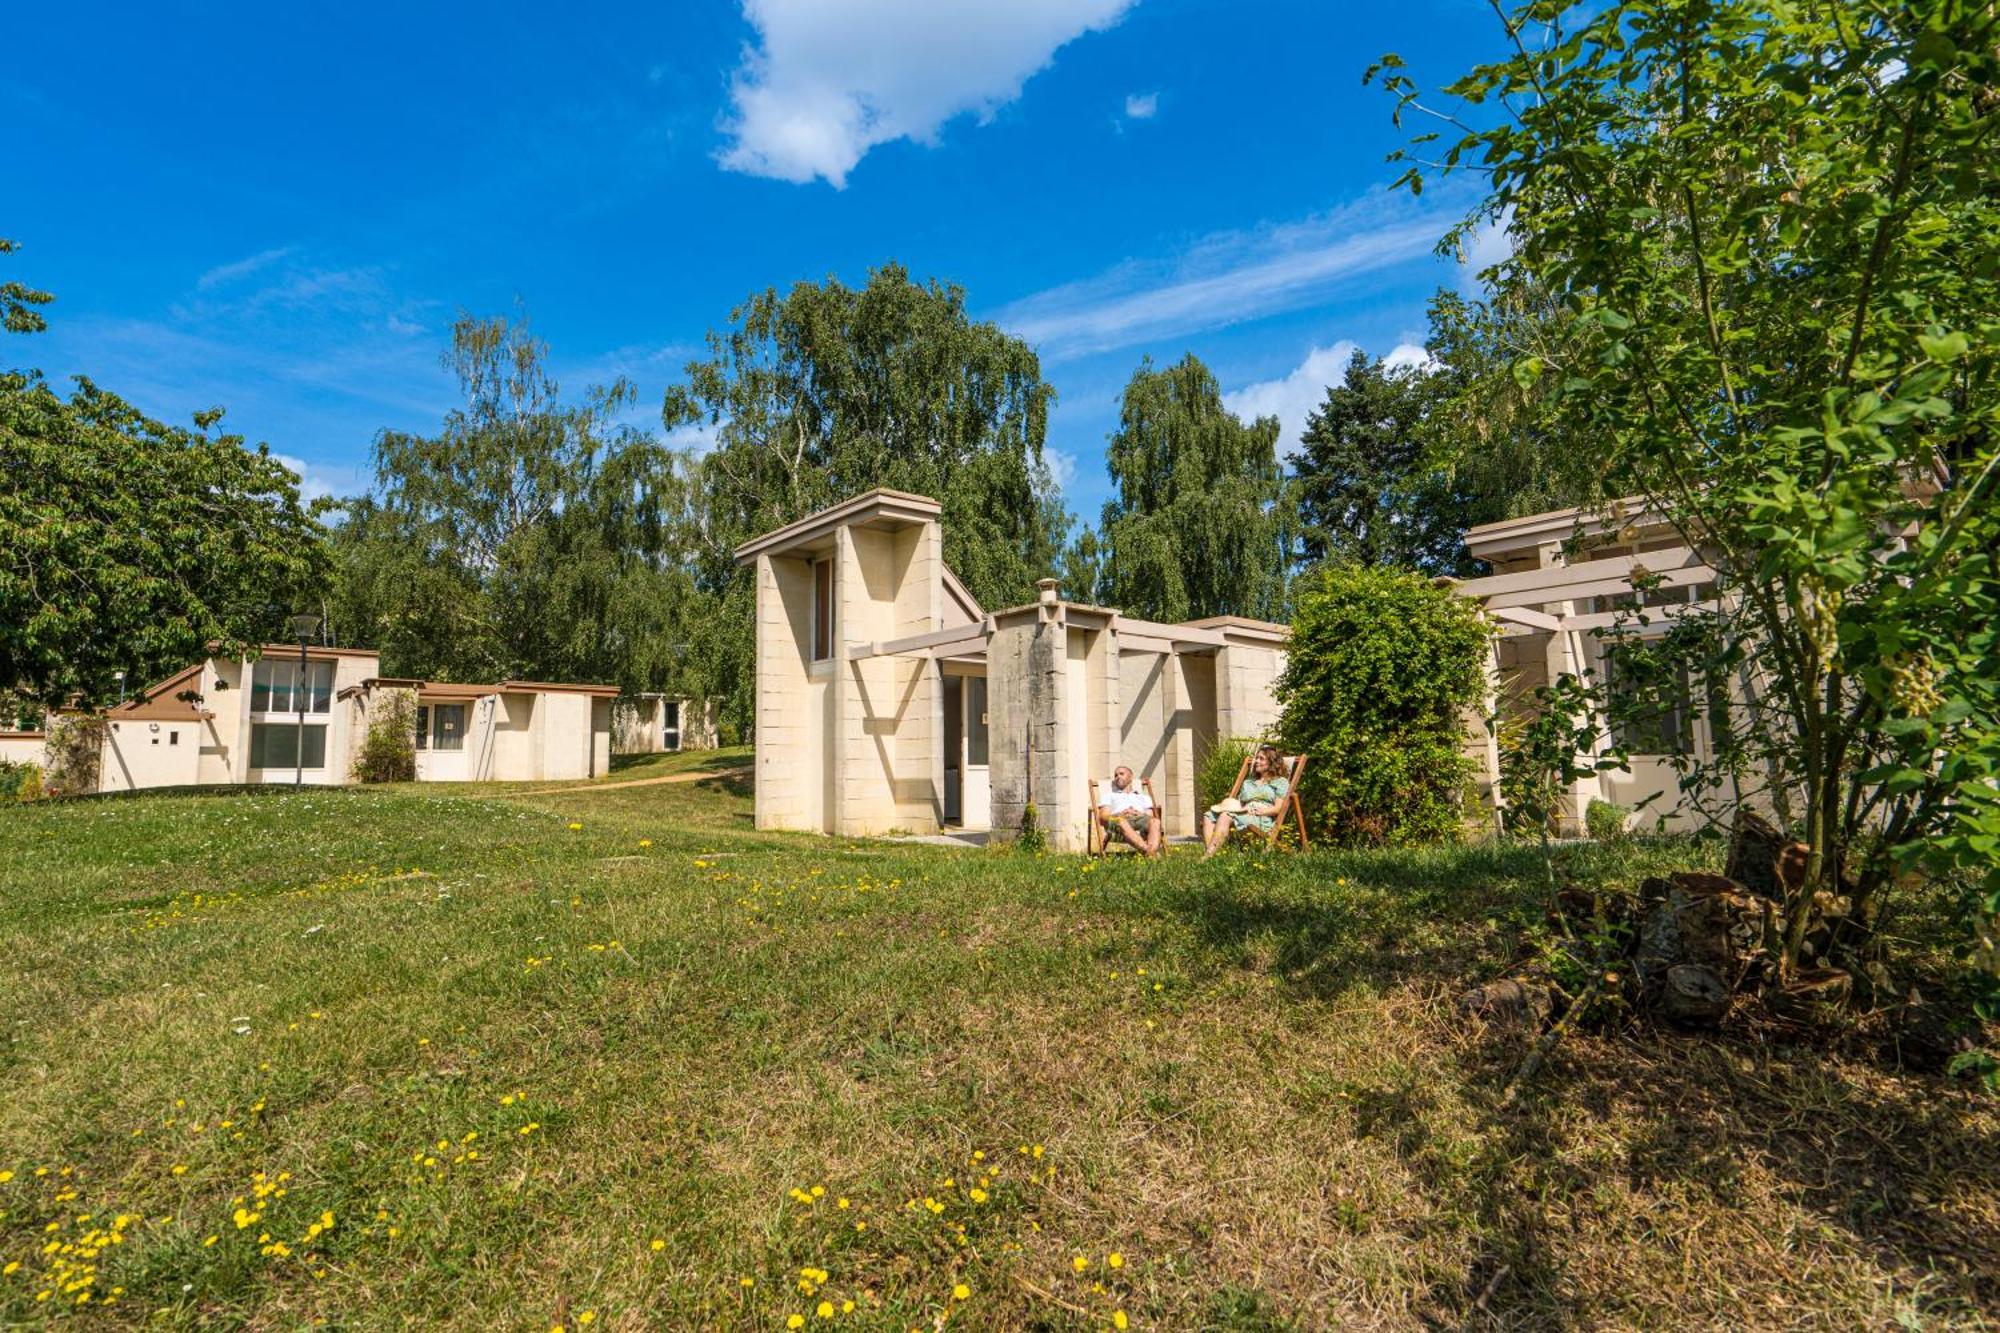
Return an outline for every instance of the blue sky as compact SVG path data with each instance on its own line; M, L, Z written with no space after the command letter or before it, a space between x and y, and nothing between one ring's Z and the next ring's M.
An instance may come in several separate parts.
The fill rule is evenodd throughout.
M1072 509L1093 520L1105 496L1103 449L1122 385L1142 359L1201 355L1239 407L1297 423L1355 344L1378 356L1422 339L1424 301L1437 285L1469 283L1468 269L1429 252L1467 202L1453 191L1391 194L1389 99L1359 77L1376 55L1394 49L1433 87L1496 51L1493 19L1476 0L1408 0L1396 6L1187 0L717 0L705 4L338 7L187 4L46 8L11 29L33 56L0 69L0 118L11 153L0 231L23 245L4 272L56 292L49 334L0 342L0 359L62 375L81 372L169 420L221 403L229 427L298 462L312 491L358 489L377 429L430 430L455 397L437 359L454 313L528 311L570 391L623 372L639 384L647 421L706 333L752 290L835 274L853 283L887 259L964 287L972 310L1032 340L1060 397L1048 440Z

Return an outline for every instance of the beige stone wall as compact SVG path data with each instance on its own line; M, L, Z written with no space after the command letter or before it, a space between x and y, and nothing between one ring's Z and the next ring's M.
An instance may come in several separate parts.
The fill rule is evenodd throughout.
M1068 745L1063 709L1066 648L1061 647L1061 629L1040 619L1033 611L1000 620L987 644L992 829L1004 836L1019 832L1024 806L1032 801L1044 829L1061 825L1061 758Z
M1281 650L1250 644L1232 644L1218 649L1215 655L1215 702L1218 731L1224 737L1262 738L1275 729L1280 711L1274 687L1284 665L1285 655Z
M120 791L196 784L198 778L201 723L193 721L155 721L120 719L108 724L99 777L99 791Z
M595 743L592 725L595 700L587 695L553 691L537 694L535 705L541 744L541 771L534 777L545 780L573 780L592 776Z
M940 536L934 523L891 531L846 527L837 532L835 735L837 775L834 831L851 836L933 830L942 823L941 695L936 670L926 656L905 654L850 658L850 647L924 632L937 626L942 592Z
M757 741L754 773L756 826L761 829L826 830L830 753L826 744L829 715L824 682L812 679L809 664L813 588L811 564L807 559L761 555L756 562L755 728Z

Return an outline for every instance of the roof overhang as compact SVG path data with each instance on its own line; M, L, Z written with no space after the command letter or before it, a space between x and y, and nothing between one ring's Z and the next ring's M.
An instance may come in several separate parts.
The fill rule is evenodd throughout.
M763 555L811 554L825 548L838 528L848 525L897 528L936 520L941 512L941 502L929 497L879 487L747 541L735 549L734 557L738 563L748 563Z
M1531 551L1541 546L1564 543L1578 537L1611 537L1629 526L1644 529L1664 526L1666 517L1640 497L1628 497L1599 506L1566 508L1478 525L1467 529L1463 537L1468 551L1477 558L1487 560L1513 552Z

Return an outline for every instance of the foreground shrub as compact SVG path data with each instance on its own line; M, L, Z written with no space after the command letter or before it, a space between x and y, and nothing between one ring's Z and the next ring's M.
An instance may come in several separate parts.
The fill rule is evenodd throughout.
M1602 842L1615 842L1623 839L1627 832L1627 822L1632 812L1629 807L1602 800L1594 800L1586 807L1585 816L1586 831L1592 839Z
M356 781L363 783L401 782L415 780L415 700L407 691L397 691L387 696L379 712L371 720L354 764L353 775Z
M1295 589L1296 601L1287 665L1278 683L1281 746L1311 756L1302 792L1313 835L1343 845L1399 844L1455 837L1463 826L1462 804L1474 767L1463 749L1466 721L1481 698L1489 632L1475 606L1423 576L1368 568L1323 568L1304 577Z
M28 802L39 799L43 795L42 772L39 766L31 763L16 763L0 760L0 801Z
M1244 760L1258 743L1253 739L1237 737L1218 740L1208 751L1197 766L1196 777L1197 811L1204 811L1229 795Z

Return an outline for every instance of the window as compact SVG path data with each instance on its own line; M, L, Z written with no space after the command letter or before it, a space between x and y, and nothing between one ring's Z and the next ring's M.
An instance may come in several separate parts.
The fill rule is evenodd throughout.
M833 565L831 560L817 560L813 565L814 600L813 605L813 642L812 661L829 660L833 655L834 631Z
M179 741L179 737L177 729L169 731L169 746L177 746Z
M438 751L459 751L463 749L464 743L466 705L462 704L435 705L430 711L432 720L431 748Z
M330 711L334 674L334 663L330 661L307 661L302 685L299 661L266 656L253 664L251 706L252 712L296 713L302 710L311 713L326 713Z
M1693 749L1690 681L1684 664L1669 665L1656 661L1657 642L1626 647L1608 646L1603 656L1607 701L1614 741L1629 754L1652 756L1683 754ZM1647 654L1645 658L1628 659L1627 654ZM1661 674L1648 679L1647 670Z
M989 765L989 732L987 714L987 679L981 675L966 679L967 715L966 719L967 765L975 767Z
M250 744L250 767L254 769L272 769L295 768L319 769L325 766L326 725L310 725L304 728L305 735L304 756L301 764L298 751L298 737L300 729L296 723L252 723Z
M662 702L663 716L663 730L662 739L663 749L669 751L678 751L681 745L679 700L666 700Z
M463 749L464 741L466 704L440 704L436 705L419 705L416 710L415 745L416 750L458 751Z

